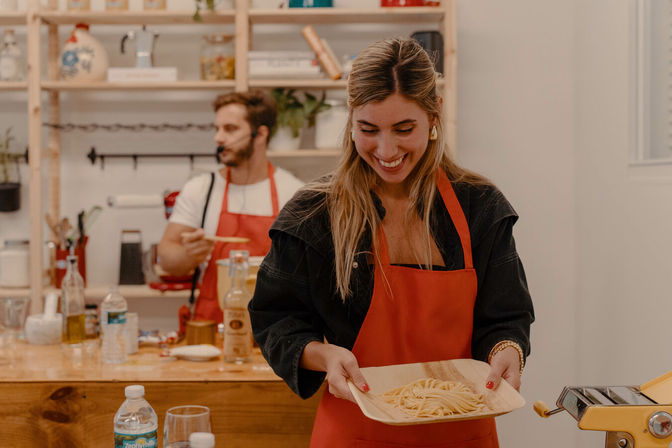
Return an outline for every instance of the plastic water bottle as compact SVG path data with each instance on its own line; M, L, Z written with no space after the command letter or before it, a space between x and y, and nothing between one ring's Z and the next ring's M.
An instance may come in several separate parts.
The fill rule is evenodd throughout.
M195 432L190 434L189 439L189 448L215 448L215 438L214 434L210 433L202 432Z
M126 399L115 415L114 420L114 434L115 448L157 448L158 444L157 440L158 420L157 415L151 406L144 398L145 390L143 385L130 385L125 388L125 393Z
M102 302L101 307L101 321L102 343L101 354L103 363L122 363L126 361L126 320L127 304L125 299L119 292L117 287L113 286Z

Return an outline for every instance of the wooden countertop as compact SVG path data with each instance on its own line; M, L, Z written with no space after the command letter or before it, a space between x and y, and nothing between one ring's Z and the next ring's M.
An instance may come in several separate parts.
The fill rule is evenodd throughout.
M131 384L145 385L146 397L159 417L159 446L162 446L162 432L166 411L173 406L191 404L207 406L211 412L212 432L216 435L217 445L229 448L295 448L308 447L315 414L322 393L305 400L295 395L285 383L272 372L257 350L251 362L241 365L225 364L219 359L206 362L193 362L160 356L161 350L155 347L141 347L140 353L131 355L126 363L118 365L101 364L98 347L93 345L90 351L72 360L65 356L60 346L34 346L19 341L13 351L11 364L3 357L5 353L0 345L0 397L4 398L0 411L0 438L2 447L41 448L80 448L113 446L113 418L124 399L124 387Z
M225 363L219 358L204 362L187 361L161 355L162 350L155 347L141 347L139 353L130 355L124 364L103 364L100 360L99 345L97 341L87 341L87 345L72 357L68 357L60 345L38 346L19 341L13 351L11 362L0 359L0 381L5 382L95 381L100 382L127 382L132 381L155 382L187 382L200 381L204 382L249 381L282 381L273 372L257 348L253 353L252 361L241 365Z

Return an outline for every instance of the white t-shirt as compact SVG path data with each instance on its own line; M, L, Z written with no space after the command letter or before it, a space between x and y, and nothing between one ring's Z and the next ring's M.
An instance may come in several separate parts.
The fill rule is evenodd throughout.
M169 222L180 224L200 229L204 205L210 183L211 174L207 173L192 178L186 183L178 196ZM267 178L261 182L245 185L230 184L228 195L228 211L232 213L266 216L272 216L272 204L270 192L270 180ZM218 170L215 174L213 187L206 215L204 228L206 235L215 235L217 229L226 183L225 179ZM275 167L274 174L280 209L291 199L294 194L304 183L282 168Z

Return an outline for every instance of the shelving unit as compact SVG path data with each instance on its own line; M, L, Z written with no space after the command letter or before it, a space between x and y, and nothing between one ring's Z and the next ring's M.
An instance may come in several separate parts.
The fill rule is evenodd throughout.
M119 285L119 291L125 298L130 299L170 298L176 298L178 297L188 299L190 295L190 290L172 291L167 291L163 292L153 289L146 285ZM11 297L31 297L31 289L27 288L0 288L0 298ZM85 288L85 298L91 300L100 300L108 293L108 286L94 286ZM52 287L47 287L42 290L45 295L50 292L58 290Z
M26 25L28 48L27 52L28 74L26 83L0 83L0 92L26 90L28 94L30 239L31 270L30 275L31 289L22 292L30 294L33 313L41 309L44 289L42 285L43 209L42 159L48 162L47 190L49 194L47 211L54 217L60 216L60 135L58 129L49 128L45 148L42 141L42 122L60 123L60 93L92 91L226 90L245 91L251 87L262 88L285 87L305 89L345 89L347 81L324 79L248 79L248 54L255 24L315 24L319 25L361 23L399 24L404 23L437 23L444 40L444 79L439 83L443 93L446 130L450 146L454 149L455 137L455 0L443 0L440 7L411 7L366 9L298 8L272 10L264 9L249 9L249 0L236 0L235 9L215 12L202 11L203 25L226 24L235 26L235 80L214 82L198 81L182 81L166 83L76 83L60 81L58 75L60 45L58 33L58 26L80 23L111 25L198 25L193 19L193 11L66 12L57 10L59 0L47 0L47 8L40 7L41 0L29 0L27 13L0 14L0 25ZM338 157L339 150L317 150L304 149L296 151L269 152L269 158ZM41 80L42 25L47 27L47 79ZM140 287L128 292L129 297L162 295L146 287ZM42 92L48 95L48 118L42 116ZM87 289L88 294L105 294L94 287ZM0 290L0 295L16 293L16 290Z
M0 26L9 26L26 25L27 19L26 13L21 12L0 12Z
M25 82L0 82L0 91L23 91L27 90L27 83Z

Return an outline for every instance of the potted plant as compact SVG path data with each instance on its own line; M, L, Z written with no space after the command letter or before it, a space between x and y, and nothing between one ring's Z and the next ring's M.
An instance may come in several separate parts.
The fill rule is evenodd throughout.
M195 0L195 4L196 10L193 17L194 21L201 22L203 21L201 14L201 9L206 9L210 11L214 11L218 9L230 9L234 8L235 0Z
M0 212L7 212L19 210L20 205L20 184L18 181L18 156L9 152L10 143L13 139L10 126L6 131L3 138L0 141ZM13 178L12 171L15 166L17 175Z
M326 93L323 92L322 96L319 100L313 95L309 93L304 93L305 100L302 102L295 94L295 89L279 88L274 88L271 93L277 104L277 118L275 127L271 132L271 138L269 146L269 150L297 150L300 146L301 134L304 126L307 122L309 128L314 126L316 117L319 112L329 109L331 106L325 102Z

